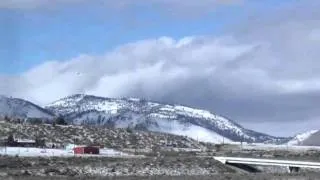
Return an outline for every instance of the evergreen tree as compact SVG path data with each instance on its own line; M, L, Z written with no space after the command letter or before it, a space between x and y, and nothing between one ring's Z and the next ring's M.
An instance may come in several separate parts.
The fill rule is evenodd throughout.
M55 120L55 124L60 125L67 125L67 123L63 117L61 116L60 116Z
M45 140L40 138L38 135L35 139L35 143L37 147L43 147L41 148L45 147Z
M13 134L9 134L8 138L7 139L7 145L10 146L14 145L15 142Z
M5 121L9 122L10 120L10 118L6 115L4 118Z

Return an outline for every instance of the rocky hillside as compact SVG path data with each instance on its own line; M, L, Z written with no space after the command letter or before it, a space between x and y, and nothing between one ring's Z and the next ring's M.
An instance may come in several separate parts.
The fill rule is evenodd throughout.
M115 99L78 94L64 98L46 106L46 109L58 115L64 116L70 123L77 124L86 124L115 127L120 128L132 127L137 129L144 130L169 133L179 135L185 135L198 140L218 143L223 141L227 143L236 141L259 142L282 142L288 140L285 138L278 138L261 133L246 129L234 122L228 119L208 111L179 105L173 105L154 102L138 99L127 98L119 99Z
M38 136L44 138L47 143L54 143L58 145L65 145L69 143L84 144L101 144L109 148L122 149L128 148L129 149L151 149L154 147L173 147L182 148L203 149L205 145L187 137L153 132L137 131L126 129L112 129L97 127L71 126L73 125L64 126L45 124L32 125L30 124L19 124L0 121L0 139L6 139L11 132L16 138L23 139L34 139Z

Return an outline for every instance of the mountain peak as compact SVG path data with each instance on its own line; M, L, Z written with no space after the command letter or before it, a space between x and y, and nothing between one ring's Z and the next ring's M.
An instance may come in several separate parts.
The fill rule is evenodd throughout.
M55 115L47 110L28 101L22 99L9 97L4 96L0 96L0 116L7 116L19 118L38 118L49 119L54 117Z
M294 136L288 143L288 145L312 145L316 144L320 145L320 140L315 141L312 139L319 139L319 137L315 135L320 133L320 130L309 130L309 131L302 133L300 133Z

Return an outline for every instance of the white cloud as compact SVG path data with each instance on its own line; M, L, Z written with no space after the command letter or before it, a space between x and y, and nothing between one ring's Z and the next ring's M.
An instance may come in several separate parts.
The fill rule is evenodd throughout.
M316 73L306 79L301 80L297 79L287 78L296 73L296 64L300 67L302 62L298 61L292 63L292 59L280 59L280 57L286 56L291 57L294 52L286 54L273 52L270 43L279 43L278 41L266 43L262 43L254 42L245 44L239 42L235 39L230 37L210 38L198 37L187 37L180 40L176 40L168 37L162 37L158 39L152 39L140 41L121 46L101 56L82 55L73 59L64 62L56 61L49 61L34 68L22 75L28 85L28 91L24 90L20 93L16 93L15 95L30 97L43 103L47 103L58 98L78 92L88 92L95 94L106 96L124 96L131 95L132 90L139 89L147 95L156 94L160 95L170 93L170 84L188 83L192 84L194 80L198 79L202 81L206 80L210 85L225 88L226 93L250 94L253 91L261 91L261 93L289 93L302 92L310 90L319 90L320 86L311 86L319 83L316 78L320 73ZM306 39L307 33L295 38L297 42L307 41ZM284 68L285 74L274 75L274 69ZM55 91L52 96L47 96L46 92ZM309 69L303 68L298 71L305 71ZM284 66L284 63L291 63Z
M102 56L98 57L83 55L65 62L49 61L34 68L22 75L28 85L32 94L34 90L45 92L44 88L48 87L48 90L57 88L64 89L64 93L55 93L55 97L52 96L40 101L45 102L49 102L59 97L74 93L74 89L89 90L94 93L92 89L92 85L104 90L104 94L100 95L113 96L126 95L128 90L126 90L129 84L133 86L150 87L156 85L160 86L170 80L170 81L182 79L186 80L187 76L202 75L198 70L204 67L214 69L223 64L225 60L231 61L235 57L250 49L250 46L231 45L223 44L219 45L215 39L207 40L186 38L179 41L166 37L161 38L146 40L122 46ZM214 56L215 60L209 58ZM39 94L35 92L37 98ZM90 86L86 86L89 82Z
M47 103L61 97L78 92L87 92L104 96L128 96L131 92L139 89L144 93L139 95L146 95L150 97L154 95L160 96L169 93L171 89L177 89L176 85L180 83L191 83L192 78L212 78L212 82L217 79L221 79L224 72L224 66L228 63L236 62L240 56L246 53L250 53L254 46L249 44L225 43L216 38L208 39L187 38L180 40L176 40L166 37L163 38L146 40L121 46L110 52L98 57L86 55L82 55L78 57L65 62L49 61L34 68L22 75L28 88L16 93L15 95L33 99L43 103ZM247 71L243 72L239 69L235 69L226 74L224 79L229 80L238 79L242 76L249 76L252 72ZM47 96L48 92L52 92L50 96Z

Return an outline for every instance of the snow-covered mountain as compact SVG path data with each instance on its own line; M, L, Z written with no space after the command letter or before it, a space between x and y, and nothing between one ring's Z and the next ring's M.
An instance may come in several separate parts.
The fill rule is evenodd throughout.
M311 130L306 132L298 134L287 143L289 145L296 145L313 146L320 146L320 130Z
M6 97L7 96L0 96L0 116L4 117L4 116L20 118L37 118L50 119L54 117L55 115L51 112L32 103L28 101L22 99Z
M64 98L46 106L46 109L58 115L62 115L70 123L79 124L88 124L106 126L111 126L119 128L123 128L130 127L145 130L170 133L178 135L185 135L202 141L213 142L232 142L236 141L257 142L279 142L287 141L287 138L279 138L249 130L230 120L205 110L197 109L179 105L173 105L158 103L139 99L129 98L115 99L78 94Z

